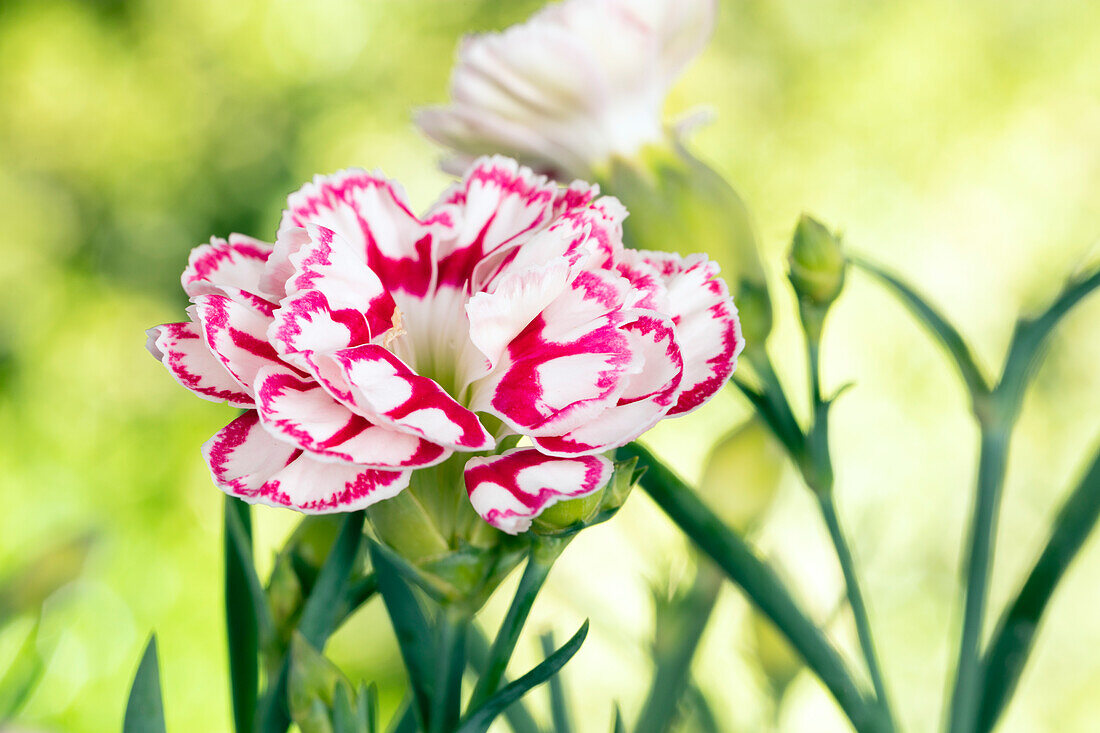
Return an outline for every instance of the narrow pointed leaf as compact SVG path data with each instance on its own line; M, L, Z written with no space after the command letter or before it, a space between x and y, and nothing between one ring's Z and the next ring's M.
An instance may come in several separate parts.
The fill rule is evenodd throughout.
M238 733L251 733L257 703L259 651L262 636L271 637L273 626L271 612L254 567L252 548L250 506L240 500L226 495L224 505L225 605L231 692L235 729Z
M359 511L347 515L340 532L323 565L304 605L298 628L302 637L317 649L322 649L340 619L341 599L346 591L362 538L365 512ZM287 696L291 657L287 654L260 704L259 733L285 733L290 724Z
M407 697L402 703L394 717L388 730L388 733L416 733L417 729L417 709L411 697Z
M624 720L623 721L621 710L616 703L613 721L612 733L627 733L627 731Z
M1017 685L1028 658L1045 609L1068 568L1094 529L1100 516L1100 452L1062 507L1054 523L1047 543L1015 599L1005 609L982 660L984 686L980 702L978 732L983 733L992 730Z
M148 642L134 678L125 713L123 725L123 733L165 733L165 727L156 641L155 636Z
M357 713L360 729L369 733L378 733L378 690L377 683L373 682L368 686L360 685L357 704Z
M356 711L352 706L352 698L353 694L350 687L345 681L340 681L335 688L332 710L332 720L334 733L365 733L366 727L360 727Z
M947 350L972 395L978 395L989 391L989 385L978 366L969 347L959 332L950 322L908 285L895 276L876 265L860 258L851 258L853 263L886 284L911 312L934 334Z
M498 691L476 710L472 712L458 729L456 733L485 733L494 720L509 706L533 688L553 677L578 651L588 633L589 624L587 619L570 640L526 674Z
M470 702L471 707L478 706L498 689L530 611L553 563L553 558L536 557L536 551L532 549L515 595L490 649L484 671L478 681Z
M370 547L371 560L378 582L378 588L387 609L410 681L415 701L414 709L418 711L422 722L429 719L431 708L435 652L432 641L432 628L412 590L406 583L399 568L391 562L389 554L383 551L377 543L371 542Z
M505 709L503 714L514 733L541 733L540 729L522 699L516 701ZM482 675L487 668L490 650L490 645L483 632L474 625L470 632L469 662L473 670ZM501 686L506 686L510 681L505 673L497 683ZM468 709L476 709L477 705L471 704Z

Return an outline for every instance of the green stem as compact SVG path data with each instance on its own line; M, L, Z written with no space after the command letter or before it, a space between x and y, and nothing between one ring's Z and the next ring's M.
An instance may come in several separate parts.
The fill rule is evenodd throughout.
M976 500L969 536L965 577L966 582L964 619L956 669L956 678L950 706L948 729L950 733L972 733L975 729L976 719L982 682L982 671L979 663L980 643L984 623L990 571L994 550L997 520L1006 470L1009 428L981 421L981 442Z
M548 683L553 731L557 733L572 733L574 727L569 710L568 700L561 675L555 674L549 678ZM555 652L556 646L551 632L547 632L540 637L543 653L548 658Z
M225 583L225 604L231 693L234 725L237 733L252 733L258 693L259 667L259 626L263 619L254 602L254 594L261 594L252 564L252 531L250 506L239 499L227 496L224 503ZM250 595L249 571L256 586Z
M749 599L780 631L831 693L859 733L889 730L876 704L864 698L840 655L816 625L807 617L770 566L758 557L742 538L732 532L704 505L695 492L645 449L634 443L619 449L620 455L635 456L646 470L640 480L641 486L698 547L721 567L729 578L741 588Z
M477 683L469 704L470 709L476 709L498 689L534 602L562 548L562 543L551 541L535 545L532 549L512 602L489 651L487 666Z
M503 713L514 733L539 733L539 728L522 700L518 700L506 708ZM469 659L471 666L479 675L483 675L488 664L489 644L483 633L475 626L471 628L469 654ZM510 682L505 674L500 681L500 687L507 686ZM476 709L473 705L469 705L468 710Z
M1055 590L1069 566L1091 533L1100 517L1100 453L1096 454L1091 465L1059 512L1052 527L1048 541L1015 599L1004 612L988 646L981 665L984 684L979 709L977 730L986 733L992 729L1015 689L1030 652L1043 614Z
M893 721L893 715L880 664L877 656L868 614L856 571L853 556L837 515L835 502L831 493L819 495L819 502L824 520L835 548L838 560L844 576L849 604L852 610L860 645L865 658L876 696L883 710L883 714L891 721L891 728L896 727Z
M469 616L456 607L446 607L439 616L439 657L436 661L436 670L435 693L433 697L429 729L430 733L449 733L457 727L461 713L461 689L463 673L466 666L467 639L470 622Z

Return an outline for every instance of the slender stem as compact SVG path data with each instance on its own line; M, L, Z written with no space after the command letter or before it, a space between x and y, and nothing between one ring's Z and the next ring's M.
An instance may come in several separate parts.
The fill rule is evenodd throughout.
M876 704L864 698L838 652L792 598L788 590L769 565L757 556L753 549L739 536L731 531L704 505L695 492L645 449L634 443L619 449L620 455L639 457L639 466L647 468L639 483L661 508L701 550L717 563L731 580L742 588L748 598L780 631L832 694L857 731L864 732L890 730Z
M531 609L538 594L560 552L557 542L550 547L536 546L532 549L515 595L489 652L487 665L477 683L469 704L469 709L476 709L498 689Z
M1015 599L1005 610L982 659L983 693L981 697L977 730L984 733L992 729L1015 689L1030 652L1043 614L1055 590L1069 566L1091 533L1100 517L1100 453L1097 453L1082 479L1062 507L1052 527L1048 541Z
M956 678L950 706L948 729L949 733L972 733L975 729L982 679L980 660L980 643L983 629L989 583L989 574L993 556L997 521L1006 468L1009 430L999 425L992 425L983 421L981 425L981 442L976 500L969 536L965 576L966 580L964 620L958 656Z
M436 671L435 692L432 699L430 722L429 729L431 733L449 733L457 727L461 713L461 688L463 673L466 666L467 637L471 618L459 608L447 607L439 616L439 657L436 662Z
M539 733L539 728L521 698L508 706L503 713L514 733ZM469 660L471 666L479 675L483 673L488 662L489 648L489 643L485 636L476 626L472 626L470 635ZM500 680L500 687L506 686L510 683L506 674ZM467 709L472 710L476 709L474 705L469 705Z
M837 515L835 502L831 493L819 496L819 503L844 576L849 604L852 610L860 645L864 655L876 696L887 718L893 721L893 714L876 651L867 610L856 571L853 556Z

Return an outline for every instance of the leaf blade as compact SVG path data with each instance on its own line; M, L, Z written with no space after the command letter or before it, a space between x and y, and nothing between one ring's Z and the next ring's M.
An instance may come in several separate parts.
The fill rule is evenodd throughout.
M133 681L125 713L123 725L123 733L165 733L166 729L164 719L156 639L154 634L147 643Z

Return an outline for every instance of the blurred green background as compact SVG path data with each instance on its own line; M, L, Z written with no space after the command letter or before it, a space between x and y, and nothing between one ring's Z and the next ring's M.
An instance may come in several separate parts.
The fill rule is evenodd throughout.
M192 245L232 231L272 239L285 195L313 175L351 165L380 169L404 182L417 206L428 205L445 184L435 149L410 126L414 107L443 101L456 42L464 32L503 27L524 18L541 3L440 0L98 0L0 0L0 561L0 580L61 543L93 532L96 540L77 577L45 600L38 643L48 668L20 718L27 729L89 733L118 729L130 679L147 634L159 633L169 731L224 731L229 725L221 586L220 495L210 482L197 447L234 413L184 392L143 349L145 327L183 318L178 276ZM844 231L849 247L901 271L955 319L986 365L999 364L1016 312L1048 298L1100 234L1100 4L1088 0L877 3L866 0L742 0L723 2L716 38L672 94L670 114L710 106L717 118L694 137L699 154L733 180L754 212L781 303L774 353L786 378L804 380L790 297L782 288L780 260L797 216L804 209ZM976 437L961 388L941 353L885 291L856 274L827 326L824 361L827 384L856 383L834 409L838 496L864 575L881 653L901 718L910 731L936 727L958 628L956 580L964 518L969 509ZM639 491L615 521L583 534L565 554L537 606L516 662L534 659L537 632L551 627L562 638L591 616L594 634L563 677L582 712L581 732L608 730L613 698L632 714L646 693L653 620L651 586L667 589L690 566L685 544ZM1100 409L1100 300L1092 298L1061 327L1028 401L1013 445L992 600L1002 604L1036 553L1054 508L1096 442ZM1100 545L1087 546L1057 596L1003 731L1093 731L1100 713ZM809 675L800 675L775 711L748 632L744 600L727 588L703 641L695 674L728 730L844 731L832 702ZM841 593L840 576L812 503L789 471L759 539L819 618L829 618ZM664 423L648 440L688 477L697 480L709 445L747 413L739 399L728 393L688 419ZM378 675L396 691L402 675L385 615L373 603L330 643L329 653L353 675ZM296 516L262 507L257 513L261 573ZM6 666L34 617L27 611L0 633L0 668ZM831 630L854 660L854 635L844 612L833 615ZM732 473L707 497L718 505L739 487ZM485 612L498 618L507 600L507 585Z

